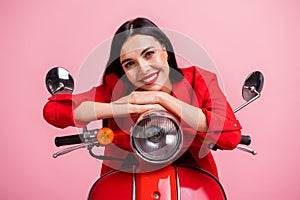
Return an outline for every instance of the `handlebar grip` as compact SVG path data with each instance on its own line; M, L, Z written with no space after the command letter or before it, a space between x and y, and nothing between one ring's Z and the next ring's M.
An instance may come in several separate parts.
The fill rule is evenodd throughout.
M241 139L240 144L246 145L250 145L251 143L251 137L247 135L242 135Z
M248 145L250 145L251 141L251 137L247 135L243 135L242 134L241 139L239 144ZM221 148L215 144L211 143L209 146L210 149L215 151L218 150L222 150L222 148Z
M73 135L60 137L56 137L55 140L55 144L57 147L67 145L78 144L82 143L82 134L76 134L78 135Z

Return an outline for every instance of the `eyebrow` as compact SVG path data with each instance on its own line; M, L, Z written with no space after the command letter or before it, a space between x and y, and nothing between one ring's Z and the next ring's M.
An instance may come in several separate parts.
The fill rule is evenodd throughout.
M142 55L150 49L155 47L153 46L151 46L146 48L141 52L140 56L141 55ZM127 59L122 60L121 64L122 64L131 60L133 60L131 58L127 58Z
M146 48L141 52L140 56L141 55L142 55L150 49L155 47L151 46Z

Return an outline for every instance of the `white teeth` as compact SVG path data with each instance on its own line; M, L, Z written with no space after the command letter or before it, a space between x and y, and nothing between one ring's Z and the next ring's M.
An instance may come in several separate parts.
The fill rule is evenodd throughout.
M156 78L157 74L157 73L152 76L146 79L143 79L143 82L150 82Z

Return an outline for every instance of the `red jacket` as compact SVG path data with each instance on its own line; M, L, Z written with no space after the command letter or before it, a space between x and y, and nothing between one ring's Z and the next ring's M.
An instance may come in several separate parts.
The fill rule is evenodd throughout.
M212 155L210 151L207 147L207 143L214 142L220 147L225 150L230 150L235 148L240 141L241 135L241 127L234 114L218 84L216 75L208 71L195 67L182 68L184 79L178 82L173 84L172 95L185 102L198 107L205 113L209 127L208 132L198 132L190 128L182 121L182 127L185 132L193 138L189 150L194 159L199 167L218 177L217 169ZM76 126L81 127L87 124L74 121L73 112L74 107L78 106L83 101L109 102L114 101L130 93L133 89L129 84L121 80L115 74L109 74L106 79L106 83L94 88L87 92L75 95L65 94L57 95L50 97L43 110L45 120L56 127L63 128L70 126ZM128 133L132 123L132 119L128 117L108 119L108 125L116 134L120 133L121 143L123 143L123 147L112 150L109 146L106 147L105 154L110 155L113 153L119 156L125 156L124 152L129 151L129 135L121 133ZM111 164L115 161L104 162L106 166L102 167L102 174L112 168L116 167L119 164Z

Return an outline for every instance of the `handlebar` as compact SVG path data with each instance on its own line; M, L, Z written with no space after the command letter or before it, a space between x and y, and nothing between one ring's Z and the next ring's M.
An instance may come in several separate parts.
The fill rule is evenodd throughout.
M82 134L71 135L67 136L57 137L55 139L55 144L57 147L61 146L70 145L75 145L62 150L52 155L55 158L59 156L70 152L81 148L87 148L92 156L102 160L104 159L115 160L121 160L118 158L114 158L106 156L98 155L97 155L92 151L93 147L95 147L104 146L109 144L113 141L115 142L114 143L118 144L125 148L126 146L129 150L130 148L130 143L127 139L129 135L121 131L118 132L118 137L114 137L113 131L108 128L104 128L91 130L87 130L85 127Z
M96 146L99 145L96 136L99 129L88 131L87 132L86 128L82 134L80 134L58 137L55 138L55 144L57 147L61 146L79 144L79 145L67 148L60 151L54 154L53 157L55 158L59 156L80 148ZM251 142L251 137L247 135L242 135L239 145L236 148L243 151L256 155L257 153L256 151L251 149L248 147L242 145L249 145ZM129 139L128 135L124 132L121 131L115 135L119 137L115 137L114 142L116 144L118 144L127 149L131 149L128 139ZM223 150L215 144L211 143L208 147L212 150L216 151L217 150ZM91 155L93 155L94 154L90 151ZM101 158L105 158L102 155Z
M241 138L240 143L238 144L243 145L250 145L251 143L251 137L248 135L242 135ZM209 147L210 149L215 151L218 150L222 150L222 148L221 148L215 144L213 144L213 143L209 145Z
M241 140L239 144L236 148L243 151L250 153L254 155L258 154L257 153L256 151L246 146L243 145L250 145L251 141L251 137L247 135L242 135ZM222 150L222 148L221 148L215 144L211 143L209 146L210 149L215 151L218 150Z
M78 144L85 143L87 139L85 135L86 134L78 134L74 135L58 137L55 138L55 145L58 147L68 145ZM242 135L241 138L239 145L250 145L251 143L251 137L248 135ZM214 144L210 144L212 145L209 145L209 148L213 150L221 150L223 149ZM116 142L124 140L122 136L124 136L127 134L123 132L122 134L119 134L120 138L118 137L114 139L118 140ZM93 140L95 137L92 136ZM90 134L89 135L90 139L91 139ZM99 131L97 130L92 130L95 131ZM92 141L95 142L95 140Z
M83 142L83 134L79 134L75 135L65 136L60 137L56 137L55 140L55 145L58 147L62 146L75 144L79 144Z
M251 143L251 137L248 135L242 135L241 140L239 144L248 145L252 144Z

